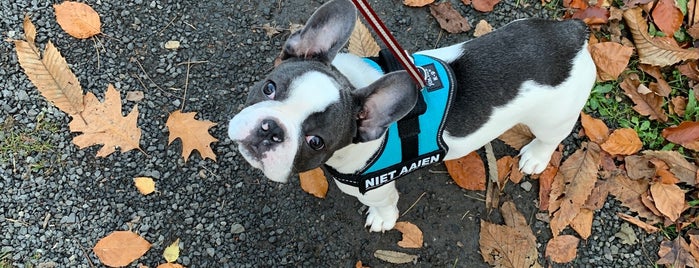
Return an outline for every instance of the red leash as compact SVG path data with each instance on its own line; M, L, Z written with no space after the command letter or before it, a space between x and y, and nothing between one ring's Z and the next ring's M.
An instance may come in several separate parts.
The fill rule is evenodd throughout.
M366 0L351 0L366 20L378 35L394 56L411 76L416 84L422 89L425 85L424 79L412 61L410 55L404 50L401 47L390 32L378 17Z

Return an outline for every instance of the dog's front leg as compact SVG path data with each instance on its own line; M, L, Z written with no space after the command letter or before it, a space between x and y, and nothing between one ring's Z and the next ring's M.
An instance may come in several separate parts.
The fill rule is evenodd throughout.
M395 187L395 182L391 182L376 189L371 190L363 194L360 193L358 187L353 187L337 181L335 181L341 191L347 194L357 197L360 202L369 207L365 226L370 226L370 231L377 232L381 232L391 230L394 226L398 218L399 214L397 207L397 203L399 198L397 189Z

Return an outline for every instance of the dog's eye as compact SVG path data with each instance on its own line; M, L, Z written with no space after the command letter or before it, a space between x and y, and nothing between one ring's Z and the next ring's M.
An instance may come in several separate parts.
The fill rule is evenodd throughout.
M276 86L274 82L270 81L269 81L263 86L262 90L263 94L265 94L268 98L273 99L274 99L276 91Z
M324 148L324 143L323 139L317 136L306 136L305 138L308 145L314 150L320 150Z

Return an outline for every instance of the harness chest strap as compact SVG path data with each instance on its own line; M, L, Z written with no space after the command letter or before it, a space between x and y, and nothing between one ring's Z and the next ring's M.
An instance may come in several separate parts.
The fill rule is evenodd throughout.
M446 63L440 60L423 55L415 54L414 58L415 62L426 81L426 86L420 90L420 99L413 110L400 120L389 127L385 138L377 152L362 169L353 174L344 174L325 164L324 168L335 180L348 185L358 187L361 193L377 188L421 168L440 162L445 156L448 149L442 139L446 115L452 102L454 88L453 73ZM371 65L383 72L388 72L400 69L399 65L389 63L394 60L391 55L383 51L378 58L367 59Z

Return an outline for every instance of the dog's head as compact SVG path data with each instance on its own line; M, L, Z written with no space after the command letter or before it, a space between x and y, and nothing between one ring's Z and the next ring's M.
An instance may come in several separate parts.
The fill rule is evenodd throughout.
M270 74L251 88L245 108L230 121L228 132L230 138L238 144L239 151L251 165L262 170L269 179L285 183L292 173L304 171L318 167L330 158L334 152L355 142L364 142L377 139L383 135L389 125L404 116L415 104L418 93L405 71L394 72L384 76L368 86L356 89L331 63L339 51L347 42L355 24L357 11L349 0L333 0L320 7L310 18L304 28L292 34L284 45L280 58L282 62L276 66Z

